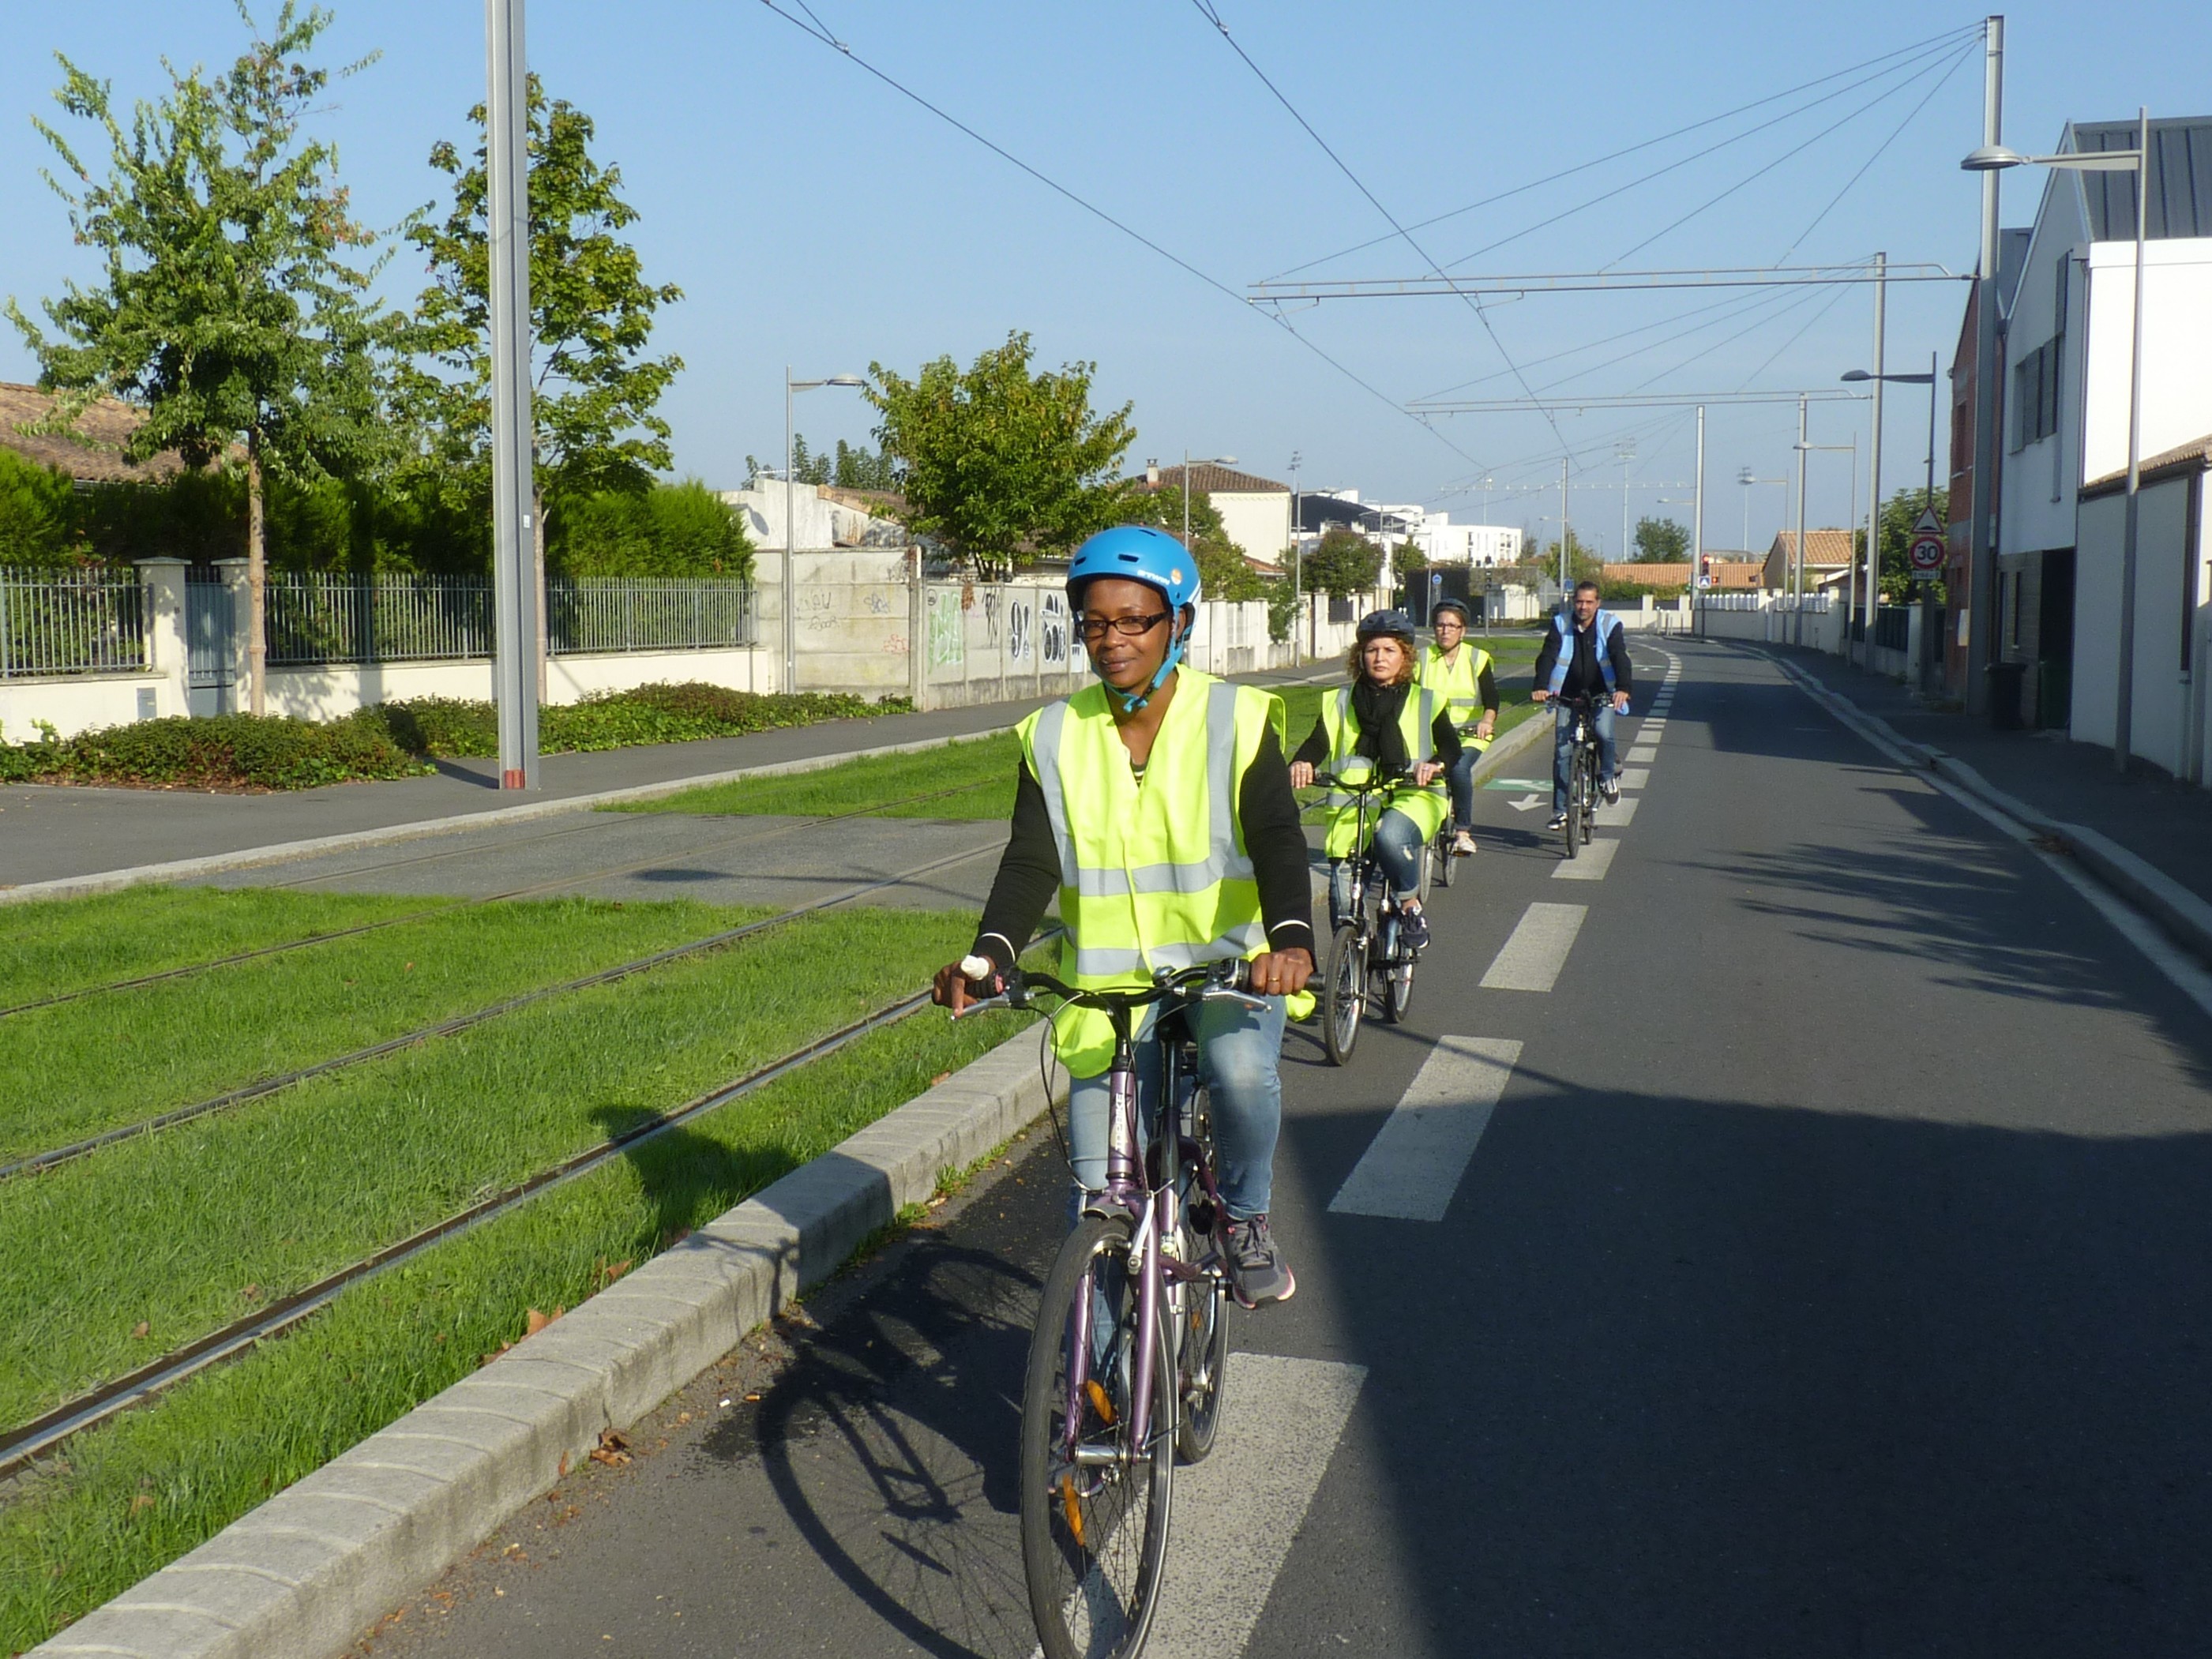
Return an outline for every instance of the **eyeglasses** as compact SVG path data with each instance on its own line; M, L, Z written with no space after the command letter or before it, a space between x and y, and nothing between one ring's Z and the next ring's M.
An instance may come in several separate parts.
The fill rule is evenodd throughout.
M1115 617L1101 617L1085 615L1077 618L1077 629L1085 643L1103 639L1109 629L1125 637L1133 638L1139 637L1161 623L1171 620L1172 611L1146 616L1125 616Z

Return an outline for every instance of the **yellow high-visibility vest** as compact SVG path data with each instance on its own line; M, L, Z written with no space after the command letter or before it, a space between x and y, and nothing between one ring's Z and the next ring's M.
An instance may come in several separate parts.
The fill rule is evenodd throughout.
M1352 705L1352 689L1347 685L1323 700L1321 716L1330 750L1329 769L1340 778L1355 782L1371 775L1374 763L1353 751L1361 731ZM1432 726L1437 710L1436 693L1416 681L1400 711L1399 726L1409 760L1415 764L1433 758ZM1448 805L1439 783L1420 790L1404 788L1388 798L1389 807L1411 818L1425 839L1434 837L1443 823ZM1356 798L1347 793L1332 790L1325 802L1331 810L1324 845L1325 854L1333 859L1349 857L1354 851L1359 817ZM1370 830L1379 814L1370 807L1369 816Z
M1490 653L1463 640L1459 648L1458 663L1449 663L1435 645L1425 648L1416 671L1420 683L1434 690L1444 702L1455 726L1462 726L1480 719L1483 711L1480 687L1482 672L1492 664ZM1468 738L1463 738L1479 750L1486 749L1491 739Z
M1153 970L1260 955L1268 950L1257 886L1237 810L1239 787L1280 706L1271 695L1183 667L1139 781L1099 684L1027 716L1018 729L1024 758L1043 793L1060 864L1061 979L1087 988L1131 988L1149 985ZM1111 1024L1102 1012L1070 1009L1055 1018L1055 1043L1061 1060L1076 1077L1098 1076L1111 1064Z

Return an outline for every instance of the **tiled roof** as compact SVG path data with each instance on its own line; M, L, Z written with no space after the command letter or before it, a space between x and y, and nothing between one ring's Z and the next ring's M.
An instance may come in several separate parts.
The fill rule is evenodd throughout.
M2147 476L2155 471L2191 464L2212 465L2212 433L2153 456L2143 458L2139 464L2141 472ZM2101 493L2124 483L2127 471L2123 468L2086 483L2082 493Z
M1807 532L1805 563L1808 568L1850 564L1854 552L1852 532L1841 529L1818 529ZM1769 557L1778 554L1786 559L1794 556L1796 532L1780 531L1770 550Z
M164 453L141 465L125 460L122 448L143 418L140 412L117 398L100 398L88 407L76 424L76 438L66 434L29 433L21 429L43 420L53 410L54 397L33 386L0 381L0 444L40 465L58 467L83 482L149 482L173 477L183 469L182 460L173 453Z
M1189 468L1193 489L1203 493L1291 493L1287 484L1215 465L1194 464ZM1184 469L1181 465L1158 467L1158 483L1155 486L1142 474L1131 481L1140 490L1180 487Z

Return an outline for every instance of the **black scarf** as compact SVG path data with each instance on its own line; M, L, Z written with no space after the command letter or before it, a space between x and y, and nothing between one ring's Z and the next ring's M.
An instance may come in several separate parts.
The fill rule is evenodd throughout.
M1359 730L1354 753L1370 759L1384 775L1409 771L1411 764L1399 722L1412 684L1381 685L1363 675L1352 684L1352 710Z

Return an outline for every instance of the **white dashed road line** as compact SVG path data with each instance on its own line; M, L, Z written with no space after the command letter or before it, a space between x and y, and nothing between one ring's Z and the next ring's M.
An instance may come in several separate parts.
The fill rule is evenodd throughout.
M1656 760L1656 744L1646 742L1640 742L1629 750L1626 759L1629 763L1647 764Z
M1346 1363L1237 1352L1230 1358L1219 1440L1206 1461L1177 1469L1173 1487L1171 1533L1158 1614L1146 1650L1151 1659L1233 1659L1244 1652L1357 1401L1367 1370Z
M1553 879L1599 881L1604 880L1620 843L1616 839L1594 840L1587 845L1577 857L1561 860L1553 870Z
M1334 1212L1419 1221L1442 1221L1522 1048L1518 1041L1447 1036L1440 1037L1400 1101L1328 1206Z
M1641 790L1648 787L1650 771L1647 767L1623 768L1619 775L1618 781L1620 787L1625 790Z
M1480 988L1549 993L1563 969L1577 934L1588 912L1585 905L1532 902L1480 981Z
M1632 823L1639 801L1633 799L1625 799L1616 802L1600 805L1595 810L1592 821L1597 827L1626 829Z

